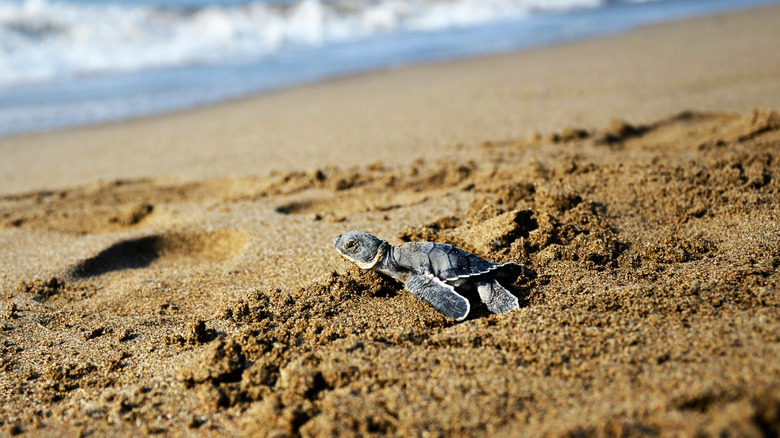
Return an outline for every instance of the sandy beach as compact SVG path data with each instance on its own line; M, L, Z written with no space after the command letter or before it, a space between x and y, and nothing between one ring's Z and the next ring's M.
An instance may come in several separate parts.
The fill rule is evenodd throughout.
M597 436L609 435L770 436L780 435L780 111L780 6L650 26L624 34L522 52L355 75L186 112L105 125L0 139L0 436L136 436L140 434L244 436ZM365 230L396 244L411 241L444 241L492 261L524 263L526 267L508 287L520 300L520 310L494 316L475 298L466 321L450 321L389 278L351 266L336 253L332 239L349 230Z

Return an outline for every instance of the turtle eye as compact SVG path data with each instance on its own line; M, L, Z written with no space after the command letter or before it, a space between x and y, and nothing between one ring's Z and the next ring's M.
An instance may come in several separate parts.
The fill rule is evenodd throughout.
M347 240L344 245L345 250L351 253L353 253L357 252L360 248L360 242L356 239L352 238L348 240Z

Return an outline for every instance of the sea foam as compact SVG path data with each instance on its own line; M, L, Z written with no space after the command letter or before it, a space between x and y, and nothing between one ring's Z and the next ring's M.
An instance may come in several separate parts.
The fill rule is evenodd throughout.
M132 1L58 0L0 0L0 85L12 85L91 75L257 59L284 50L360 40L381 34L435 31L451 28L479 25L499 20L513 19L538 12L597 7L603 2L596 0L391 0L359 1L355 0L325 1L310 0L279 2L256 1L160 0Z
M0 0L0 136L117 120L181 110L332 77L404 65L504 52L617 32L650 23L776 2L772 0L343 0L328 1L285 0Z

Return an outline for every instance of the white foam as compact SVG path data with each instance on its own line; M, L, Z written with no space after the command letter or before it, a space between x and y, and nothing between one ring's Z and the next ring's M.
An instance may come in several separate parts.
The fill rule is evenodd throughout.
M256 1L243 4L170 7L148 4L93 2L74 3L43 0L6 1L0 1L0 85L24 84L68 77L190 65L260 57L295 46L316 46L368 38L378 34L396 32L420 32L478 25L493 21L520 17L540 11L561 10L600 6L601 0L387 0L365 1L350 0L332 1L304 0L280 4Z

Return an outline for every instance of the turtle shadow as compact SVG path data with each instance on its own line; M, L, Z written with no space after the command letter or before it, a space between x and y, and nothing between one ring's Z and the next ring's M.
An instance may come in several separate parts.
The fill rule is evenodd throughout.
M381 288L372 295L380 298L391 298L396 296L403 290L403 286L401 283L400 288L396 287L389 287L389 286Z

